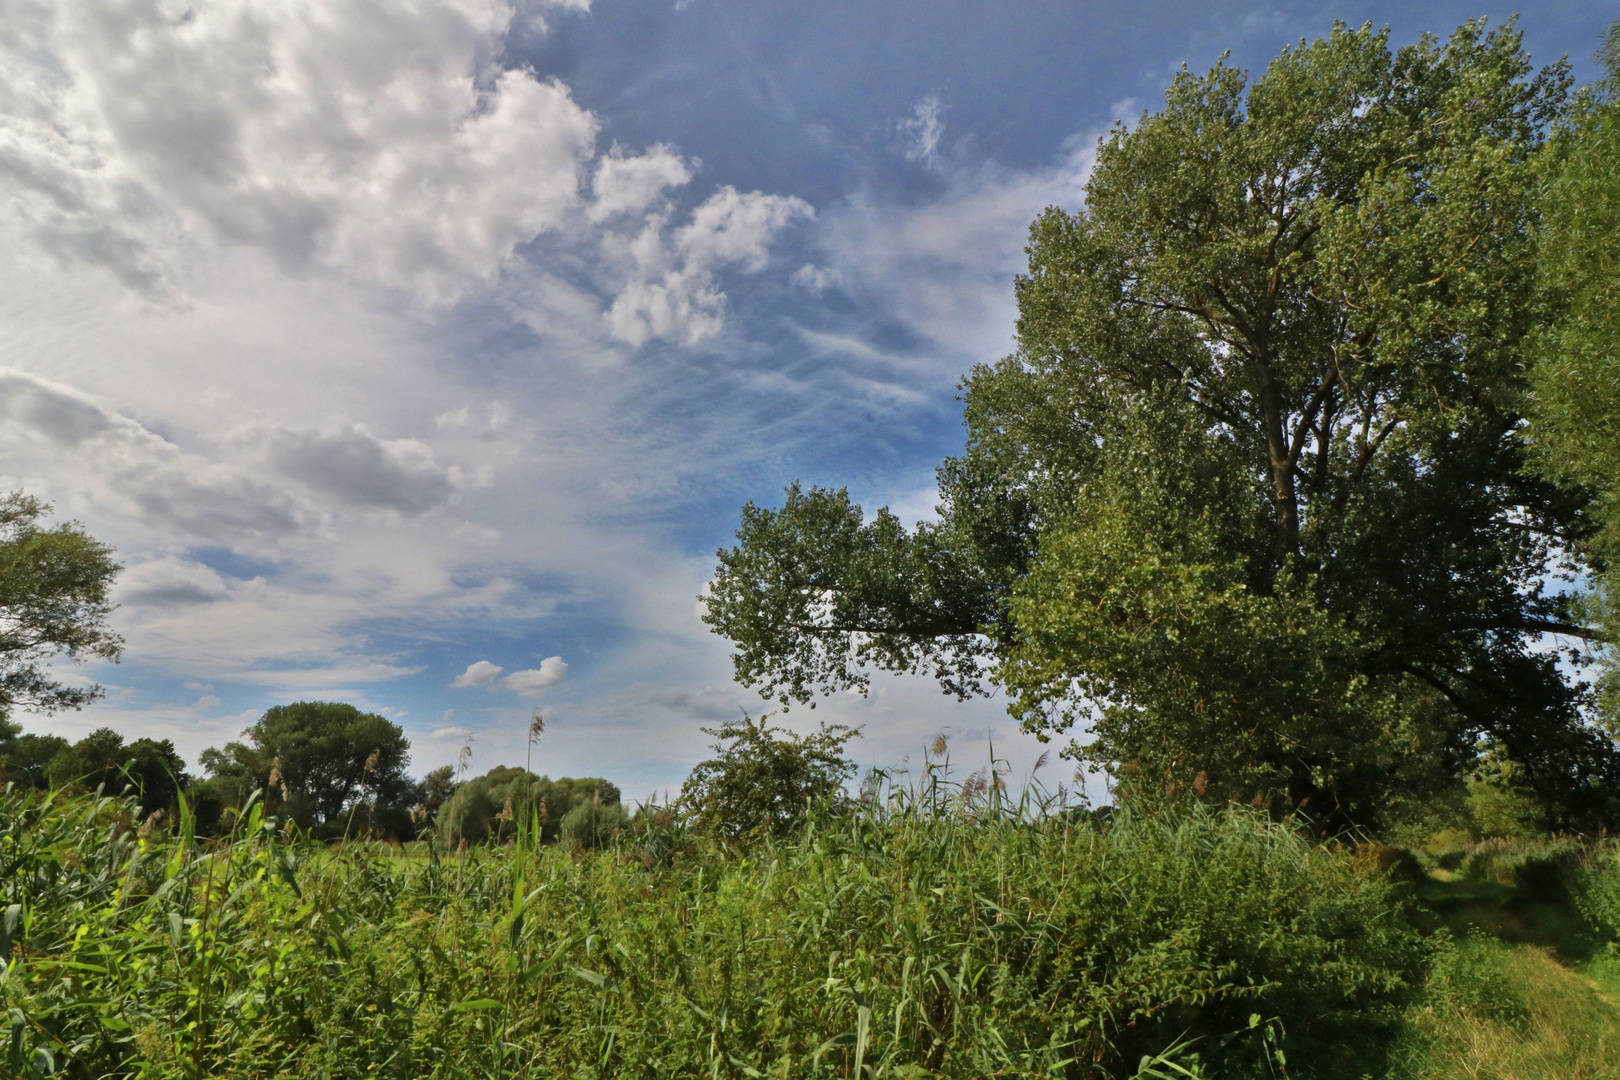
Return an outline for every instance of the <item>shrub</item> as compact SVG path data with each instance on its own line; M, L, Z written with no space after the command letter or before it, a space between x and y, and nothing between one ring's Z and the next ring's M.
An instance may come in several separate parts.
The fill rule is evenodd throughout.
M845 744L860 732L847 726L822 724L817 732L802 736L767 724L768 715L755 721L744 714L741 720L702 730L718 739L713 747L717 756L697 765L682 786L680 801L698 829L735 841L752 832L764 831L780 837L801 821L810 805L837 799L857 767L841 755Z

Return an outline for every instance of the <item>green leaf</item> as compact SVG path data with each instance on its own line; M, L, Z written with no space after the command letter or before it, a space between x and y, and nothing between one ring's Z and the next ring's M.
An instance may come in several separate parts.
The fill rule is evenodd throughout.
M502 1003L493 999L481 998L455 1003L452 1007L459 1011L481 1011L500 1008Z

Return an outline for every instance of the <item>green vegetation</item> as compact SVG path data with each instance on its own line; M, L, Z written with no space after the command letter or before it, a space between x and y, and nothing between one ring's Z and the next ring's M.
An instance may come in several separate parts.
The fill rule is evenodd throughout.
M599 813L589 816L590 827L611 831L613 822L623 815L618 787L601 778L561 778L554 781L518 768L500 766L457 787L436 818L439 835L450 848L490 840L512 840L521 826L533 824L543 842L557 841L571 814L575 823L587 820L580 807L595 807ZM605 820L602 808L608 807Z
M326 837L349 834L360 803L369 815L361 828L408 834L415 788L406 774L410 745L401 728L381 715L364 713L348 703L299 702L271 708L243 734L247 741L205 750L199 759L211 778L203 795L219 806L241 806L255 789L266 792L275 810Z
M818 731L804 737L769 725L765 716L755 720L745 715L740 720L701 730L719 740L713 747L716 757L697 764L681 789L681 801L700 830L715 833L734 840L756 830L780 836L798 824L811 804L836 802L843 794L844 784L855 774L856 767L842 756L845 744L859 732L844 725L822 725Z
M1620 819L1620 752L1593 724L1577 669L1602 635L1558 580L1585 570L1589 490L1529 470L1522 407L1546 300L1538 281L1538 232L1552 133L1572 114L1566 66L1533 71L1512 28L1466 23L1449 38L1391 50L1383 33L1345 28L1281 54L1258 79L1225 66L1176 76L1162 109L1102 140L1082 210L1049 209L1030 228L1029 273L1018 280L1018 352L965 378L966 451L939 466L940 520L907 530L885 510L868 520L843 491L791 487L781 509L744 508L736 548L722 551L705 618L734 642L737 677L786 703L868 683L871 668L931 672L947 692L965 695L999 684L1026 730L1047 736L1083 729L1064 752L1116 772L1130 763L1163 784L1309 810L1338 826L1386 828L1456 796L1489 746L1509 756L1516 785L1534 793L1542 825L1591 827ZM1591 174L1612 179L1611 159L1594 150Z
M686 831L666 815L649 814L612 849L577 856L527 837L454 860L389 860L355 844L329 854L292 842L254 807L238 818L232 844L199 844L184 821L178 837L129 831L129 804L111 800L53 803L44 792L14 791L0 798L0 826L7 841L10 965L0 987L21 1023L14 1068L53 1062L70 1076L851 1075L867 1065L877 1075L1131 1075L1141 1058L1187 1043L1180 1060L1239 1075L1281 1049L1352 1071L1375 1065L1423 958L1416 934L1397 917L1388 886L1353 863L1252 812L1165 808L1158 816L1122 811L1103 829L1082 814L996 811L975 786L964 799L938 786L833 817L815 815L794 835L741 850Z
M953 788L931 767L918 791L871 786L861 802L812 805L796 830L752 833L744 846L693 830L676 811L646 808L599 849L542 844L521 824L510 842L449 853L431 839L410 859L372 841L319 847L250 804L223 841L200 840L186 811L174 831L139 827L134 801L13 788L1 795L0 1004L13 1018L7 1060L14 1076L303 1078L544 1076L1225 1077L1609 1077L1620 1067L1620 847L1572 842L1495 842L1437 856L1322 843L1245 806L1220 809L1136 792L1109 816L1028 797L1013 805L979 777Z
M1106 810L1007 789L995 765L958 784L931 758L912 789L876 773L853 795L845 726L798 735L749 717L706 730L718 740L669 807L624 808L614 783L501 766L463 783L448 765L413 783L404 731L384 717L328 701L278 705L189 776L171 744L99 730L79 742L20 731L10 710L78 707L98 694L47 674L51 656L117 658L121 642L106 627L111 551L20 493L0 503L0 991L7 1076L97 1078L837 1077L1524 1080L1620 1077L1620 843L1581 835L1620 825L1620 456L1620 266L1620 23L1602 53L1609 80L1572 96L1563 64L1533 74L1512 29L1472 24L1395 52L1368 27L1284 52L1258 80L1226 67L1176 77L1162 110L1102 141L1083 211L1050 210L1033 224L1015 354L966 378L966 452L940 466L941 520L908 530L887 510L868 520L843 492L791 486L780 510L744 507L738 547L722 551L705 618L735 643L737 675L787 705L869 682L871 669L927 671L960 697L1000 686L1027 729L1047 738L1083 726L1065 752L1119 779Z
M1596 530L1583 539L1598 579L1587 612L1612 642L1620 632L1620 613L1615 607L1620 578L1620 450L1620 176L1614 165L1620 158L1620 23L1615 23L1599 56L1609 77L1583 97L1569 126L1555 146L1561 157L1551 176L1545 203L1539 273L1548 319L1532 375L1534 386L1531 416L1538 463L1552 477L1582 485L1594 494ZM1620 730L1620 672L1610 651L1605 656L1601 711L1611 731Z
M88 536L75 522L44 529L40 523L51 507L19 491L0 497L0 743L9 742L18 732L9 715L18 708L40 711L78 708L102 696L100 686L64 684L42 665L60 654L77 663L92 658L115 660L121 655L122 641L107 625L112 606L106 596L119 567L112 560L112 549Z

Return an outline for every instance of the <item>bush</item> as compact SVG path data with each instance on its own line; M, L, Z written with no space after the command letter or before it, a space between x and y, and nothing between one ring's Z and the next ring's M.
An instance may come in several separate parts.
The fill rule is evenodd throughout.
M1574 905L1581 914L1607 942L1620 942L1620 853L1613 844L1608 844L1584 858L1569 876L1569 889Z
M720 740L713 747L718 756L697 765L682 786L680 801L697 828L736 842L748 833L763 831L780 837L800 822L812 804L837 800L856 767L841 755L845 744L860 732L847 726L822 724L817 732L803 736L767 725L767 716L755 721L745 714L741 720L702 730Z

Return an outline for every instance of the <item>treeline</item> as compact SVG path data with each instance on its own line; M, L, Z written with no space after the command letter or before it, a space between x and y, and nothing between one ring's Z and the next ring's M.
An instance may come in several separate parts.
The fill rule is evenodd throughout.
M230 812L253 803L314 839L418 840L436 828L450 846L511 838L514 821L537 815L547 842L562 839L592 847L625 819L617 787L600 778L552 780L502 766L467 781L457 781L453 767L439 767L417 781L408 776L410 742L400 727L386 718L343 703L301 702L270 708L242 735L244 740L205 750L199 757L204 776L193 776L170 740L137 739L129 742L111 728L98 729L79 741L21 731L20 725L0 720L0 784L120 797L129 792L150 827L173 827L183 794L196 832L212 836L230 829Z
M399 725L345 703L300 702L269 709L236 741L200 754L206 777L193 777L169 740L125 740L111 729L101 728L75 743L56 736L25 733L16 725L0 721L0 785L131 799L149 832L177 828L182 803L192 831L206 837L229 833L245 808L255 806L271 821L313 840L369 839L402 842L435 836L449 851L465 851L470 845L511 843L522 832L536 841L593 849L609 841L632 820L617 786L604 778L551 778L503 765L468 780L458 780L452 766L441 766L417 781L407 775L410 742ZM716 737L715 756L696 765L666 816L673 811L698 831L734 841L748 834L784 835L801 821L809 805L837 806L845 800L843 785L857 770L842 751L857 730L836 724L802 736L747 716L704 731Z

